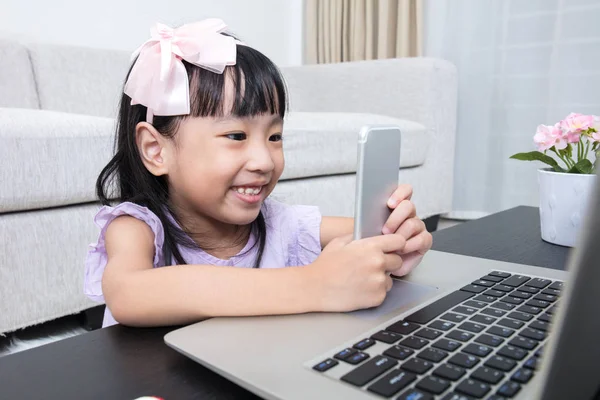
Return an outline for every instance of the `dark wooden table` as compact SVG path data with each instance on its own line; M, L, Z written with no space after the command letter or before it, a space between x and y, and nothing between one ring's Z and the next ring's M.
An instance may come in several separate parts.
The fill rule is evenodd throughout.
M147 329L135 329L118 326L113 326L33 349L0 358L0 399L89 399L132 400L138 397L153 395L169 400L178 399L237 399L258 398L245 390L167 347L163 341L163 336L173 328ZM434 233L434 249L447 252L558 269L563 269L568 255L568 249L543 242L540 237L538 208L518 207L493 215Z

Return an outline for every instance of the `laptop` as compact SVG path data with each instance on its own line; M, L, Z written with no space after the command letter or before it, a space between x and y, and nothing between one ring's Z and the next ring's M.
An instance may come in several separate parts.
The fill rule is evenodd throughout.
M286 316L215 318L175 330L164 337L167 345L261 397L268 399L354 399L450 400L489 399L592 399L598 397L600 385L600 258L600 185L596 184L583 229L569 260L567 271L562 271L476 258L435 251L428 252L420 266L404 279L397 279L383 304L375 308L346 313L316 313Z

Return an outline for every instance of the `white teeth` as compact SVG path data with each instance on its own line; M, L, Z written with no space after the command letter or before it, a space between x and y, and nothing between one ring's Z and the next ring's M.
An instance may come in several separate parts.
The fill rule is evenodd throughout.
M239 193L239 194L252 195L257 195L261 192L262 188L263 187L255 188L250 188L238 187L233 189Z

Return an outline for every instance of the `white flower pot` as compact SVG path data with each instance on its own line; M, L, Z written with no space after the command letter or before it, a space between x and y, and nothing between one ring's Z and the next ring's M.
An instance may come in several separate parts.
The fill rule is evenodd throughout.
M578 234L581 229L592 190L596 178L595 174L576 174L558 173L548 169L539 169L538 173L540 212L541 236L544 241L563 246L573 247L577 240Z

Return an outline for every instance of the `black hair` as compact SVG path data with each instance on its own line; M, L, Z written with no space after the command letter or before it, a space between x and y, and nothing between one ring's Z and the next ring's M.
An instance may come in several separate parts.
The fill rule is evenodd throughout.
M236 65L227 66L223 74L214 73L186 62L182 61L187 71L190 87L190 114L177 116L154 116L152 125L164 136L173 138L181 121L188 117L218 117L229 115L240 117L254 116L268 113L278 114L283 120L287 104L284 80L279 70L271 60L255 49L242 45L237 45ZM173 257L177 264L187 264L177 245L195 248L199 247L178 225L169 218L169 213L177 222L177 217L169 202L169 190L166 177L153 175L144 166L135 140L135 130L138 123L146 120L146 107L139 104L131 105L131 98L123 93L120 101L115 138L115 154L101 172L96 182L97 196L103 205L108 205L111 201L130 202L146 207L158 216L163 226L165 237L163 251L165 265L170 265ZM266 241L266 226L262 210L256 219L250 225L250 229L257 237L258 254L253 267L259 268ZM235 98L231 110L225 110L225 81L231 79L235 88Z

